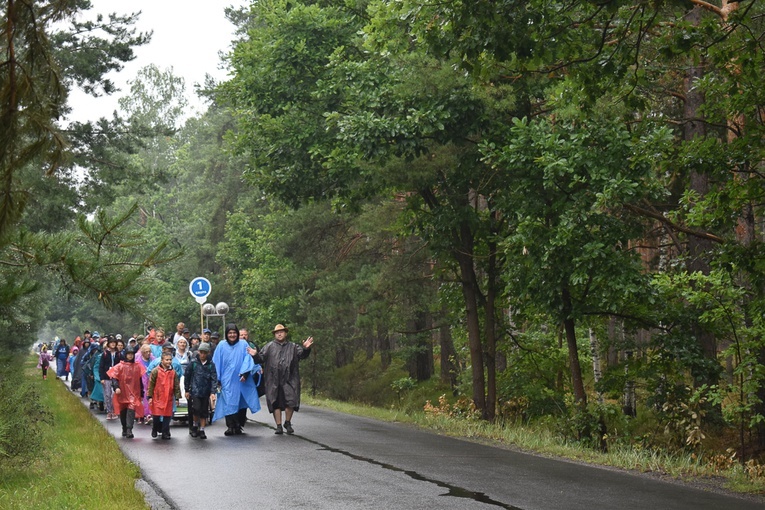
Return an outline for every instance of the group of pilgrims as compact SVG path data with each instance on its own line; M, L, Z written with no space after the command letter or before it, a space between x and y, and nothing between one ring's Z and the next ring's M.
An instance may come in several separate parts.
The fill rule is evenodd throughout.
M278 323L271 332L275 338L260 349L250 340L248 331L230 323L226 325L222 342L218 332L205 328L201 334L193 333L181 322L176 327L176 331L166 336L163 329L149 328L146 335L132 335L126 342L120 334L101 336L98 331L86 331L69 346L64 338L56 338L52 346L39 343L39 367L45 380L51 362L56 361L56 377L67 382L71 376L70 389L89 401L90 410L106 414L106 420L120 419L123 437L132 440L136 423L151 426L151 436L167 440L171 439L170 424L176 418L185 418L192 438L206 439L206 425L225 417L225 436L242 435L248 408L253 414L261 410L260 397L265 395L269 413L273 414L276 426L275 434L293 434L292 416L300 407L299 361L310 355L313 338L309 337L301 343L289 342L288 328ZM188 404L185 416L177 414L182 393Z

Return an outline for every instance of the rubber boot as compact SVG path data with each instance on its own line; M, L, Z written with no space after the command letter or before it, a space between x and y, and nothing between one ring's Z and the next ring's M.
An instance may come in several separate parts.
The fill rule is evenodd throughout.
M135 422L135 410L129 408L126 414L126 426L127 432L126 437L130 439L134 437L132 430Z
M128 409L122 409L119 414L119 418L122 426L122 437L126 437L127 435L127 417Z

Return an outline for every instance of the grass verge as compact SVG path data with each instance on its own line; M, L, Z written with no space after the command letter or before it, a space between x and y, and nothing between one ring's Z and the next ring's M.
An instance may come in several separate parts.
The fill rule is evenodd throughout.
M749 494L765 494L765 478L747 476L739 465L723 470L717 470L690 454L675 454L652 450L615 446L606 454L572 442L566 441L543 426L501 425L478 420L429 415L424 412L406 412L395 409L386 409L303 395L303 403L345 413L385 421L409 424L445 435L467 439L500 446L508 446L525 451L547 456L647 473L651 473L703 487Z
M47 426L44 435L44 445L37 457L30 459L4 459L0 465L0 508L5 510L46 508L67 509L148 509L143 496L135 487L135 482L140 475L139 469L125 458L114 439L66 387L53 377L43 381L31 361L25 369L25 375L40 396L42 405L53 414L53 426Z

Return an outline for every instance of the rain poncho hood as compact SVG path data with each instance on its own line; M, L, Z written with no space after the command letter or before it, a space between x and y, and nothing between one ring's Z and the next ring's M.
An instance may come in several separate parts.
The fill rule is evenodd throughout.
M224 333L224 338L228 343L228 335L229 331L236 331L237 335L237 340L239 337L239 330L237 326L233 323L229 323L228 325L227 323Z

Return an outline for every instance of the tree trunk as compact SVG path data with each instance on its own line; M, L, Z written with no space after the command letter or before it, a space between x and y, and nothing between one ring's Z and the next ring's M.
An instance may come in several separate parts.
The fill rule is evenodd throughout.
M473 402L477 409L481 411L484 418L486 418L486 404L484 371L483 348L481 340L480 322L478 311L479 289L473 263L473 235L468 224L463 221L458 234L458 244L453 254L459 265L462 291L466 309L466 323L468 335L471 364Z
M590 346L593 368L593 374L596 387L602 376L600 359L599 354L599 344L596 336L591 327L589 333ZM597 394L598 401L601 405L604 401L602 392L598 390Z
M392 360L391 351L390 338L387 327L378 324L377 329L377 339L381 362L381 368L383 371L387 370L390 365Z
M451 389L454 395L458 382L458 374L459 366L457 362L457 357L451 333L451 327L447 324L443 324L439 329L440 357L440 377L442 382L449 383Z
M632 351L625 351L625 383L623 401L623 413L627 416L636 417L636 407L635 384L631 378L629 372L629 363L632 358Z
M565 387L564 380L565 380L564 371L563 367L558 369L556 376L556 388L560 391L564 391ZM562 324L560 324L557 329L558 348L562 349L563 345L564 329Z
M619 364L619 350L616 346L621 344L618 340L616 332L617 328L617 319L610 316L608 324L608 349L606 359L607 367L613 367Z
M566 287L562 290L563 309L564 315L563 324L568 348L570 369L572 382L572 386L576 403L581 407L585 407L587 402L578 352L575 329L575 323L572 315L572 306L570 293Z
M489 253L487 275L487 288L486 299L484 304L485 320L486 354L487 390L486 412L485 415L486 419L492 421L495 419L497 402L496 385L496 313L495 307L497 291L496 242L490 240L488 243ZM493 220L495 213L492 213ZM491 223L493 228L494 222Z
M701 116L700 110L706 100L696 83L704 76L703 62L696 63L691 61L686 72L686 77L684 81L684 92L685 98L684 109L683 138L687 143L707 136L706 124ZM690 273L699 272L707 276L710 272L708 257L712 247L710 240L691 235L688 239L688 251L689 259L687 268ZM705 358L711 360L716 360L717 354L716 338L713 333L706 330L697 322L693 327L693 333ZM689 189L702 199L709 193L709 176L703 171L691 168ZM693 376L695 385L708 384L716 384L718 378L707 370L696 370ZM695 26L699 26L703 12L701 7L696 6L687 13L685 19Z
M427 380L431 377L433 370L433 350L432 339L429 329L429 315L425 312L420 311L415 313L414 318L407 322L407 326L409 341L412 351L407 364L409 376L418 381L423 381Z
M364 341L364 346L367 360L371 360L373 358L376 351L376 338L374 335L374 331L370 328L365 328Z

